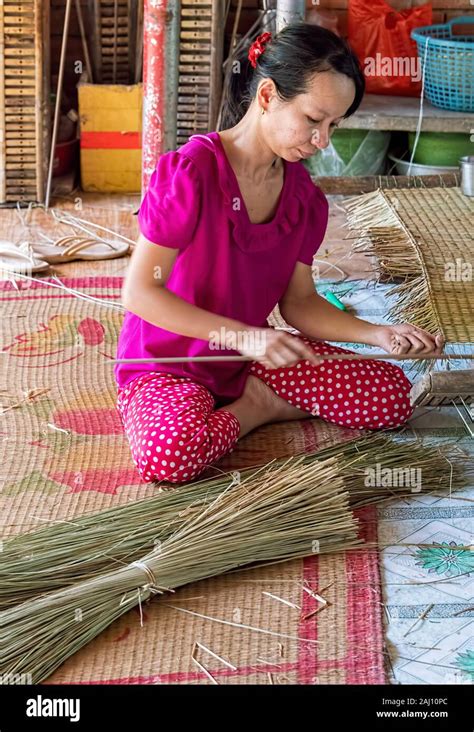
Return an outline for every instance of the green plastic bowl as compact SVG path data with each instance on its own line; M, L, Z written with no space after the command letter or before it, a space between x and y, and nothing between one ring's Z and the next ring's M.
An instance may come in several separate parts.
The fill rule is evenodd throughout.
M459 158L470 155L474 155L474 142L470 142L470 135L462 133L450 133L422 132L419 138L414 159L414 163L433 166L459 166ZM409 132L409 143L410 157L413 150L416 134L413 132Z

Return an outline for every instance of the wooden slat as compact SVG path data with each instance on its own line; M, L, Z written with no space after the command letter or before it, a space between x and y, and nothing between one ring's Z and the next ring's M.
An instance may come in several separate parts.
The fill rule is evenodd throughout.
M10 60L9 63L5 65L5 71L6 75L19 77L20 76L26 78L34 78L35 74L35 68L33 65L29 66L25 66L16 62L12 63Z
M6 169L6 155L5 126L5 95L4 72L5 55L4 32L4 7L0 5L0 203L6 200L6 184L5 177L3 173Z
M36 185L24 186L26 185L18 185L12 186L8 185L8 195L16 194L31 195L35 194L36 190Z
M116 26L114 18L103 17L101 20L102 27L106 28L111 27L112 29ZM117 27L128 27L128 18L119 16L117 22Z
M210 67L209 59L203 54L199 54L195 53L193 54L189 53L185 54L181 53L179 57L179 62L182 63L191 63L189 64L198 63L201 65L205 65L206 67Z
M15 106L14 105L6 107L6 118L7 120L16 116L17 115L23 118L35 114L35 107L33 106L21 105L23 106Z
M36 162L24 162L12 161L11 163L7 163L6 168L7 171L15 172L16 175L23 175L23 171L30 171L36 181Z
M30 25L27 26L9 25L5 22L4 34L10 36L27 36L33 39L34 31L34 27Z
M208 117L207 115L202 116L191 116L188 120L182 119L179 120L179 129L187 128L192 129L196 129L196 125L198 125L198 123L202 123L203 127L206 124Z
M115 35L119 38L128 38L128 26L120 26L115 34L115 29L111 27L112 28L103 27L101 30L101 35L104 40L110 37L114 37Z
M181 52L186 51L196 51L204 53L210 52L211 48L211 44L203 42L195 42L185 41L180 43L179 47Z
M211 18L208 20L182 20L181 24L181 28L186 29L202 29L207 31L211 31Z
M4 56L4 67L9 74L11 69L20 71L25 70L29 71L35 69L35 63L34 58L28 59L26 57L14 58Z
M25 14L19 15L13 15L5 13L5 26L16 25L22 26L23 25L28 25L32 28L34 28L34 13Z
M118 35L107 37L102 37L101 41L102 45L102 48L119 48L127 50L128 48L128 34L126 38L117 34Z
M27 116L23 117L14 115L7 119L5 123L5 128L7 132L11 132L17 130L21 131L22 130L27 131L36 129L34 116Z
M11 87L18 88L22 90L30 89L29 93L32 94L32 89L35 89L35 78L27 78L18 76L17 79L7 76L5 78L5 87Z
M180 79L181 83L186 84L208 84L210 80L210 75L192 75L185 73L180 74Z
M205 73L209 74L210 67L208 63L204 63L200 64L179 64L178 67L179 71L185 74L189 73L194 74L198 74Z
M208 115L208 104L206 108L202 108L188 112L179 112L177 116L178 122L185 119L194 118L199 120L204 123Z
M10 57L14 58L15 57L29 59L34 59L34 49L22 48L9 48L5 47L4 54L6 58Z
M5 90L5 96L20 96L18 97L26 96L30 97L32 96L31 89L27 88L19 88L15 89L15 88L10 89L8 86ZM33 98L34 100L34 95Z
M36 171L36 155L31 155L27 156L15 155L13 153L7 155L9 161L7 164L7 170L16 168L20 170L23 168L28 168L32 169ZM35 178L36 180L36 173Z
M181 11L181 16L186 19L190 17L197 17L201 18L205 17L211 19L212 17L212 10L210 5L206 12L206 8L189 8L183 7Z
M7 187L9 194L13 191L15 187L20 187L24 189L32 188L32 193L34 193L36 187L35 182L35 178L29 178L24 177L20 178L9 178L7 181ZM31 185L26 185L29 183Z
M124 57L128 59L128 50L125 48L117 47L116 55L119 57ZM106 47L102 46L102 52L104 57L110 56L111 58L114 54L113 48Z
M35 146L35 135L36 133L34 129L33 131L23 132L14 131L6 134L6 139L8 144L13 145L25 144L27 146Z
M101 13L102 17L115 17L116 9L115 11L115 6L109 7L104 5L102 0L101 5ZM117 17L125 17L128 12L128 5L127 3L124 5L117 4Z
M35 11L34 6L34 2L24 2L18 5L18 1L15 3L11 3L7 0L3 0L2 4L5 10L5 16L12 17L20 17L21 19L30 17L34 17Z
M198 85L192 86L194 87L187 86L183 86L179 85L178 88L178 93L192 98L201 91L201 95L202 93L202 86L201 89ZM209 101L207 97L206 99L207 103Z
M14 14L34 17L34 8L32 3L26 3L22 5L16 4L7 4L5 0L4 1L4 5L5 15L9 15Z
M5 129L8 133L16 130L27 129L36 129L36 125L34 116L23 117L19 116L13 116L9 118L5 117Z
M20 27L25 26L29 26L34 30L34 20L35 16L34 13L22 14L17 14L5 12L4 15L4 20L5 26L16 26Z
M201 39L204 41L209 38L209 34L202 30L196 30L194 31L190 30L180 31L180 39L184 41L198 41Z
M23 201L27 202L32 200L32 195L34 194L7 194L6 199L6 203L10 202L15 203Z
M18 132L6 136L7 144L7 148L21 147L20 153L25 149L32 147L36 147L35 144L35 133L33 133L33 136L29 135L19 135Z
M181 104L185 105L194 106L204 106L208 104L208 97L202 95L201 97L192 95L188 95L183 94L183 95L178 97L178 103L181 108Z

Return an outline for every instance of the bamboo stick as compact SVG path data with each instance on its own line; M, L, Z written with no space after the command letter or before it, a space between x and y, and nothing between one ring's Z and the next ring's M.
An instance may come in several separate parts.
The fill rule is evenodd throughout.
M59 126L59 122L61 107L61 99L65 65L68 34L72 3L72 0L66 0L66 7L64 23L60 61L56 97L55 114L53 128L48 175L45 199L45 208L48 209L49 205L52 181L56 142Z
M35 121L36 125L35 136L36 160L36 197L39 202L43 201L44 191L44 157L45 153L43 129L45 114L43 103L49 101L43 99L44 83L43 75L44 73L44 45L48 42L43 37L43 13L45 9L42 2L35 2L34 13L34 19L35 25L34 34L35 56L35 77L34 82L36 97Z
M76 0L76 13L80 31L81 39L83 47L84 58L88 75L89 83L94 83L92 68L87 41L85 30L81 4L80 0Z
M400 361L409 360L453 360L457 359L474 360L474 354L459 354L421 355L414 356L387 354L388 353L364 354L315 354L317 359L326 360L394 360ZM177 357L147 358L116 359L105 361L109 364L154 363L204 362L254 361L254 357L240 356L201 356L191 357L179 356Z

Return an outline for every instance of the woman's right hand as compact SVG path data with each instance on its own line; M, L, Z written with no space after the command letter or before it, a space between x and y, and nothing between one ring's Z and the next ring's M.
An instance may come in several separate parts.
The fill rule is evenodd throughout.
M239 342L243 347L237 349L242 355L247 356L260 363L267 369L275 369L294 365L300 361L307 360L314 365L318 365L322 362L311 349L298 338L285 331L269 327L270 328L250 328L239 332Z

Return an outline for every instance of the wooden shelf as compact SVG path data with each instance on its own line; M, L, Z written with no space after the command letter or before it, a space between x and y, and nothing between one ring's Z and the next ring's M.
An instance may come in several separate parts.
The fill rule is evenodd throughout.
M393 131L416 131L419 114L420 99L416 97L410 97L368 94L364 98L359 110L340 125L341 128L352 129L361 129ZM424 101L422 131L471 133L474 128L474 113L449 111L433 106L425 97Z

